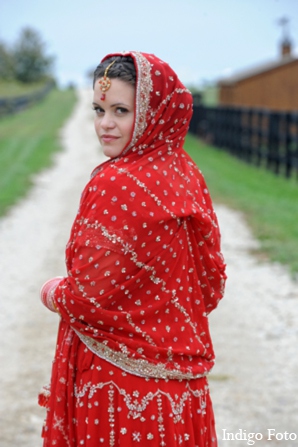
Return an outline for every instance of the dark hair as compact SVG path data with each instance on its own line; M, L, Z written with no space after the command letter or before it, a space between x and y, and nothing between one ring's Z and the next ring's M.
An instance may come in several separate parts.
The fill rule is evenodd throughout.
M118 78L125 82L126 82L132 85L136 85L136 72L133 60L130 56L117 56L115 57L111 57L105 60L99 64L94 72L93 86L94 88L95 81L103 76L107 67L115 60L116 61L109 69L107 74L109 78Z

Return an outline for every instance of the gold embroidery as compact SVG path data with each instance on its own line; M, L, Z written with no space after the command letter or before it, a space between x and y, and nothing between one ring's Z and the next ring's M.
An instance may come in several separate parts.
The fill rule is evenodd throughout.
M147 126L146 117L147 113L149 109L150 99L150 93L153 89L153 85L151 77L151 66L149 62L141 53L137 52L133 52L136 61L138 74L137 78L136 93L137 94L136 99L135 124L132 139L128 147L124 150L122 154L127 153L135 144L140 137L144 132Z
M117 351L110 348L103 343L96 341L90 337L82 334L78 331L74 329L81 340L93 353L106 360L125 371L141 377L150 377L160 379L173 379L177 380L184 379L188 380L205 377L211 371L207 371L202 374L194 374L191 372L184 372L179 369L179 365L176 365L176 369L167 369L163 363L154 364L144 359L138 359L130 358L127 352L127 348L123 345L123 352Z

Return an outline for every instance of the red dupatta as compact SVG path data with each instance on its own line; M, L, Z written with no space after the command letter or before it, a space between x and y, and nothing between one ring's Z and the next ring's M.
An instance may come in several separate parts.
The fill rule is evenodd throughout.
M130 52L121 54L133 57L137 73L135 113L135 122L130 143L118 158L109 160L96 168L82 195L79 211L74 222L66 252L68 275L56 290L54 299L64 321L71 326L87 347L97 355L133 374L166 379L191 379L206 375L214 364L214 355L208 327L207 314L216 307L223 294L225 278L223 257L220 252L220 235L216 217L202 174L184 150L183 145L192 113L192 96L179 80L170 66L151 54Z

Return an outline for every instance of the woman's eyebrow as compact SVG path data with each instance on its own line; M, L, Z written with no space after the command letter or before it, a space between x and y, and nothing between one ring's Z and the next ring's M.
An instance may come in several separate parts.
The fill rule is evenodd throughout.
M124 106L128 108L130 106L126 104L121 102L116 102L118 103L111 104L111 107L122 106ZM92 105L97 106L101 107L100 106L98 103L94 102L92 102Z
M121 106L129 107L130 106L122 102L118 102L110 105L112 106L110 107Z

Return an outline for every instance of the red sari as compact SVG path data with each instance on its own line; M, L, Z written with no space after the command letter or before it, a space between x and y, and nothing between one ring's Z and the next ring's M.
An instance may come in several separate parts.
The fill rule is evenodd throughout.
M214 363L214 354L208 326L208 315L217 305L223 294L225 279L225 267L220 250L220 233L210 197L201 172L182 148L192 113L192 96L168 65L153 55L130 52L135 64L137 75L135 113L135 122L130 142L118 158L109 160L95 169L84 191L66 250L67 274L52 291L54 304L61 316L56 353L49 392L40 399L48 409L44 430L44 447L55 446L61 447L130 446L138 445L163 446L215 447L217 443L212 409L206 377Z

